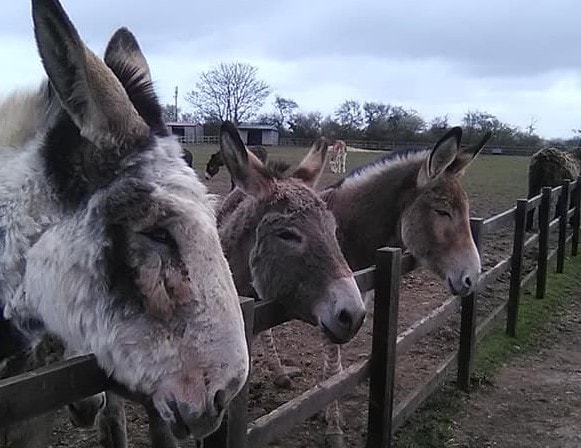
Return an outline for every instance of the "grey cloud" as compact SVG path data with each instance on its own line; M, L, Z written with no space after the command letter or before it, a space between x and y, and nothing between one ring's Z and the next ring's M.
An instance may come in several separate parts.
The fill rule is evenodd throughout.
M148 52L166 52L179 44L191 49L187 57L200 57L225 53L266 57L280 61L299 61L310 58L336 56L365 56L383 59L418 59L433 58L457 64L469 74L484 76L517 76L525 74L537 74L559 69L581 69L581 52L577 51L577 43L581 41L581 28L577 23L581 10L581 3L575 0L484 0L477 2L465 0L401 0L397 2L378 0L335 0L331 3L300 0L275 2L264 0L253 0L241 3L233 0L218 0L211 2L197 2L178 0L163 3L132 0L106 0L91 2L83 0L68 0L65 6L87 41L102 46L112 31L121 25L131 28ZM32 35L29 4L19 1L3 6L0 34Z

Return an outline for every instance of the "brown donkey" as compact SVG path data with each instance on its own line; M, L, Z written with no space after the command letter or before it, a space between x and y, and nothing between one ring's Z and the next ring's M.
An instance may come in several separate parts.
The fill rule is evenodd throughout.
M352 274L336 240L336 222L332 214L313 189L321 174L326 160L327 144L324 139L319 139L292 175L284 177L276 170L262 164L253 154L246 150L235 127L225 122L221 132L221 148L225 162L238 188L225 199L217 218L220 237L225 254L232 269L238 292L242 295L278 301L283 304L291 316L320 327L327 337L338 343L345 343L353 337L363 322L365 308ZM278 374L282 373L279 364L273 367Z
M480 259L470 232L468 199L460 181L465 169L481 150L490 137L488 132L476 146L460 149L462 130L457 126L444 135L430 150L408 150L393 152L381 159L356 169L338 183L322 190L320 194L337 219L339 244L352 270L357 270L374 265L376 249L384 246L401 247L405 249L444 280L451 292L456 295L466 295L473 291L478 281L480 270ZM325 373L332 375L342 370L339 347L326 340L325 345ZM338 406L335 402L327 411L328 428L326 433L330 436L341 435ZM274 346L274 341L263 341L266 347ZM334 444L341 441L332 436L329 441ZM269 353L269 358L276 358L276 352Z
M444 281L453 295L467 295L474 291L480 275L480 258L471 234L469 219L469 205L467 196L460 182L466 168L474 159L492 135L488 131L478 144L464 149L460 147L462 132L461 127L454 127L437 142L431 150L407 150L390 153L385 157L355 170L338 183L319 192L334 214L339 228L339 240L343 252L353 270L358 270L375 264L375 251L382 246L402 247L407 250L423 265L427 266ZM325 370L333 375L342 370L339 347L327 341L325 349ZM327 434L341 434L337 403L327 411L328 425Z

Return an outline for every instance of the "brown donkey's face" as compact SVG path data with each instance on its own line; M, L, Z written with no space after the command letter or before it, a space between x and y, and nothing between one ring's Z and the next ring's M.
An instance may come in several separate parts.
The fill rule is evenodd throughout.
M261 298L280 301L293 316L319 327L335 342L344 343L353 337L362 324L365 314L365 308L351 271L340 250L336 236L336 225L333 215L312 188L320 176L326 157L327 145L323 138L317 142L292 176L284 179L275 176L251 153L246 150L234 126L226 122L221 131L221 147L225 162L228 167L237 186L254 198L242 202L252 216L251 221L257 224L249 260L253 286Z
M467 196L460 182L464 170L479 152L490 137L488 132L478 145L460 150L461 128L452 128L435 146L421 168L417 180L417 190L412 204L404 210L402 221L402 236L404 244L417 259L428 266L445 281L451 292L456 295L466 295L471 293L477 285L481 268L479 255L471 234L469 219L469 206Z

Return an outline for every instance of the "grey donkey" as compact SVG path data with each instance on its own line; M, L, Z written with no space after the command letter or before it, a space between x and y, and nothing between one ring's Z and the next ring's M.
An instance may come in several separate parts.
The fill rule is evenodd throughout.
M13 374L44 363L48 355L41 346L52 336L62 348L49 351L57 357L94 352L99 365L119 384L119 390L144 402L179 437L205 437L219 426L228 405L248 378L249 360L241 309L230 269L221 248L214 209L215 201L183 159L179 143L167 131L151 81L149 69L131 34L121 29L110 42L105 63L88 50L58 0L32 0L32 11L36 42L48 79L37 90L13 94L0 103L0 306L12 335L16 334L25 349L0 361L0 367ZM41 446L48 441L31 440L39 433L33 420L1 431L0 437L16 447ZM102 395L85 400L106 413L113 400L103 400ZM34 355L44 359L24 362ZM78 413L80 423L87 417Z
M283 176L279 165L265 165L245 147L234 125L226 121L221 127L220 142L222 155L237 187L227 196L218 213L218 227L223 249L232 270L238 294L264 300L275 300L282 304L290 317L299 319L320 328L325 337L336 343L346 343L357 333L365 318L365 307L352 273L337 243L335 218L313 188L316 184L325 165L328 145L325 139L319 139L294 172L288 176ZM155 447L175 447L175 441L171 438L163 421L157 419L150 421L150 431ZM285 373L277 355L269 357L274 347L265 347L270 368L280 375Z

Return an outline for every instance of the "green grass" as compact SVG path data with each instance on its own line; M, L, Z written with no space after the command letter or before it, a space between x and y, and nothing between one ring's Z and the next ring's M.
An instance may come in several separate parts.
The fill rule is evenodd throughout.
M572 290L581 286L581 257L569 257L566 261L565 274L552 274L549 279L547 293L545 299L541 300L536 299L534 294L526 294L521 297L516 338L511 338L504 333L504 329L499 329L491 334L477 352L476 361L475 378L486 379L495 374L506 362L512 355L530 352L531 348L536 348L538 344L550 329L550 324L560 319L570 300Z
M550 332L552 325L561 319L575 291L581 289L581 256L567 259L564 274L553 274L549 275L546 299L538 300L531 294L524 295L521 299L519 310L519 319L516 338L507 337L503 326L498 326L477 346L473 386L477 387L492 380L494 375L511 359L534 351ZM468 396L464 393L457 390L453 384L447 384L440 389L425 405L398 433L396 446L400 448L425 447L450 447L449 442L453 436L452 423L455 417L465 407Z
M527 190L527 177L529 158L514 156L498 156L484 155L478 157L468 169L463 181L470 200L473 216L487 217L511 207L519 197L525 197ZM283 160L296 167L308 151L307 147L268 147L269 157L273 160ZM194 155L194 168L199 176L203 177L206 164L211 154L219 149L217 145L191 145L190 149ZM383 156L385 152L349 152L347 160L347 171ZM227 173L223 168L216 178L208 183L211 192L221 194L227 193L229 186L229 178ZM330 185L342 176L330 173L328 166L320 182L321 186Z

